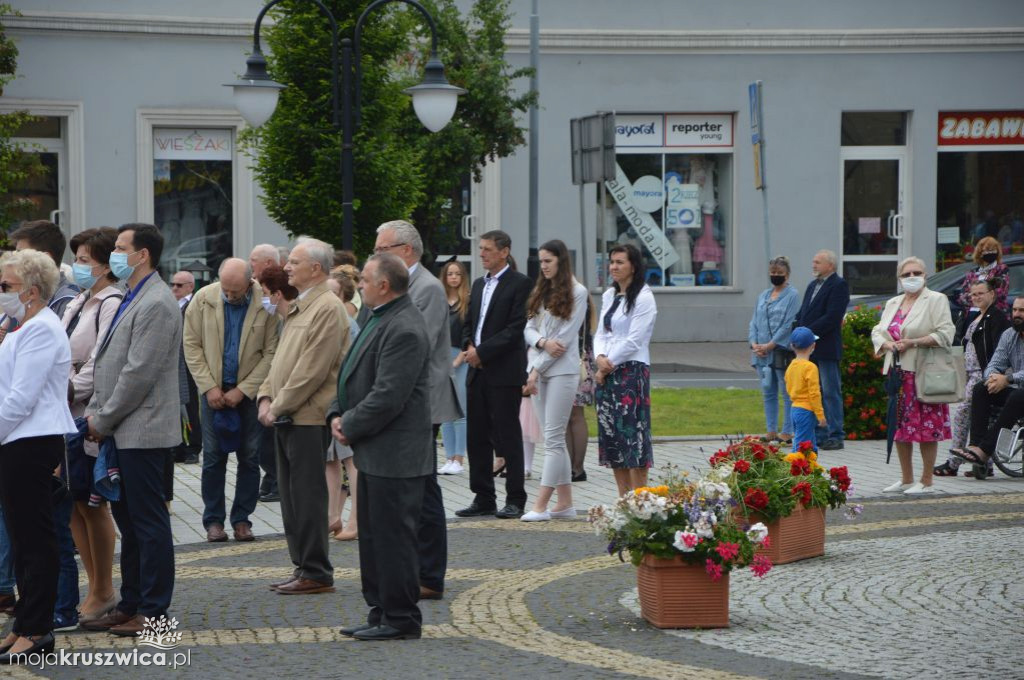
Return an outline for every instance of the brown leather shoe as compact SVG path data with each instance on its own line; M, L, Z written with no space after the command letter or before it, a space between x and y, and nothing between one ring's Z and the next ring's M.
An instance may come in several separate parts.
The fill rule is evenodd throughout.
M118 626L134 618L135 615L127 614L116 608L109 613L97 619L79 624L82 629L93 631L105 631L115 626Z
M0 594L0 613L13 613L16 602L16 596L12 593L10 594Z
M221 524L214 523L209 526L207 530L207 542L224 542L228 540L228 537Z
M293 575L287 579L269 584L268 587L271 590L276 590L280 587L290 584L299 578Z
M143 615L136 615L123 623L115 626L111 626L108 630L111 634L124 637L135 637L145 629L145 623L146 617Z
M276 588L276 592L286 595L294 595L324 593L335 592L335 587L331 584L327 584L309 579L299 578L287 584Z
M241 542L250 542L255 540L255 537L248 522L239 522L233 525L234 535L235 540Z
M421 585L419 588L419 600L439 600L443 599L443 591L438 591Z

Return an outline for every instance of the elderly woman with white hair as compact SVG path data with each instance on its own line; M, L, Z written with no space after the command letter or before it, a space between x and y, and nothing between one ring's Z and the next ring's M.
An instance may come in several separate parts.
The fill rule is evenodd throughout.
M885 488L883 492L913 495L933 493L933 472L939 441L951 439L950 417L947 404L922 403L917 397L914 369L918 349L929 347L950 347L955 330L946 296L926 288L926 268L922 259L912 256L903 260L896 270L903 293L887 301L879 322L872 330L872 340L877 357L884 355L883 374L896 370L902 375L897 412L897 428L894 435L902 473L902 479ZM914 442L918 443L923 461L922 475L919 481L914 480L912 452Z
M53 651L53 613L57 595L58 550L53 511L52 474L64 459L64 434L77 431L67 401L71 356L69 341L59 317L47 305L61 277L50 255L28 249L0 257L0 307L7 316L21 320L20 326L10 332L0 347L0 499L4 507L15 560L15 573L20 595L11 632L0 644L0 664L16 663L25 654Z

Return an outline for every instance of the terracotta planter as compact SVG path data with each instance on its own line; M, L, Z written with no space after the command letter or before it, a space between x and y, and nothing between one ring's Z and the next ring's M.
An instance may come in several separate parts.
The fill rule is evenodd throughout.
M825 551L825 508L804 508L799 502L793 513L786 517L766 523L769 533L770 549L758 548L758 552L766 554L775 566L824 555Z
M646 556L637 568L637 579L641 613L644 619L658 628L720 628L729 626L729 574L724 574L718 582L712 581L702 565L685 563L680 557L667 560Z

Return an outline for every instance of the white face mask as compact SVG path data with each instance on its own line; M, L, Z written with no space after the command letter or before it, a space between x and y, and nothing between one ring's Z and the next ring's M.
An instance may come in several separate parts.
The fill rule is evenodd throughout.
M20 293L16 292L7 292L5 293L0 293L0 309L10 317L20 320L22 320L26 311L25 307L20 298Z
M924 286L924 277L909 277L901 279L900 282L903 289L906 293L914 294L920 291Z
M276 304L271 303L270 298L266 296L262 298L262 305L264 309L268 314L273 315L276 313Z

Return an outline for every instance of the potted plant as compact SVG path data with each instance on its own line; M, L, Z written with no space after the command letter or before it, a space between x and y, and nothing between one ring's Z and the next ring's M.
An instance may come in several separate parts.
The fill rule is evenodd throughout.
M716 452L710 459L711 467L725 477L733 497L737 499L736 512L746 523L764 523L768 529L768 539L761 547L769 556L773 564L783 564L824 554L825 524L825 507L836 508L845 504L852 483L846 466L834 467L827 470L817 462L817 457L809 442L800 443L798 452L788 453L771 443L754 437L747 437ZM852 506L846 515L851 518L860 513L861 506Z
M608 552L622 557L627 551L636 569L642 617L658 628L708 628L728 626L729 573L735 568L749 567L760 578L772 568L768 555L757 554L756 547L767 538L768 530L762 523L745 526L733 511L735 506L726 474L714 469L695 481L669 468L662 485L638 488L625 494L615 505L591 507L589 518L596 532L609 540Z

